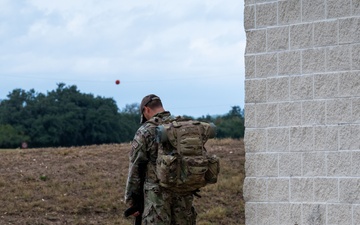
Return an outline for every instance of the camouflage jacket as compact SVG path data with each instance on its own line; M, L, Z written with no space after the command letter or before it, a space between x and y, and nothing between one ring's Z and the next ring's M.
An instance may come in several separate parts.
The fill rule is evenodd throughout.
M160 120L166 119L171 116L170 112L166 111L157 114L152 118L148 121L143 124L137 131L131 144L132 148L129 157L129 169L125 193L125 202L131 204L132 204L132 200L131 196L134 194L138 195L142 194L143 190L141 190L141 179L140 175L141 165L145 165L145 180L148 182L157 182L155 167L156 169L156 162L158 146L155 141L155 129Z

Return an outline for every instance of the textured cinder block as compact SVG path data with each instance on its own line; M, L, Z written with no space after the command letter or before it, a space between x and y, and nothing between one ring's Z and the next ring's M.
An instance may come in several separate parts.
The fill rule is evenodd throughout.
M246 140L245 138L246 159L245 162L245 169L246 177L255 177L256 175L256 165L257 155L254 153L250 153L247 151Z
M255 2L255 0L244 0L244 4L247 5L254 4Z
M288 202L289 200L289 183L290 183L288 178L271 178L267 180L268 200L268 201L273 202Z
M355 71L357 72L348 72L339 74L339 96L342 97L347 97L360 96L360 71Z
M329 204L327 207L327 213L328 217L327 218L328 224L334 224L349 225L353 225L352 214L352 208L351 204Z
M360 179L356 178L341 178L339 182L339 199L340 203L346 203L359 204L360 202L360 197L359 193L360 187Z
M277 2L273 2L273 3L260 4L256 5L256 27L259 28L273 26L277 25Z
M290 201L293 202L309 202L313 201L313 185L314 179L312 178L291 178L290 181Z
M265 129L261 129L255 128L256 129L248 128L245 131L245 138L246 152L265 152L266 150L266 131Z
M288 152L289 150L289 128L271 128L267 130L267 151L272 152Z
M254 0L257 2L255 3L260 3L271 2L278 1L276 0Z
M303 153L303 161L302 159L303 165L303 174L301 174L305 177L322 176L326 176L326 157L325 152L305 152L307 153Z
M327 63L326 61L327 67L327 71L339 71L350 70L351 68L351 50L350 46L338 46L336 47L331 47L327 48L326 55Z
M266 93L267 95L266 88L266 79L255 79L251 80L247 79L249 80L245 80L245 103L257 103L266 102L266 97L267 99Z
M276 53L271 53L269 54L265 54L257 55L256 58L256 76L260 78L264 78L272 76L276 76L278 72L278 67L277 69L278 62L278 58Z
M297 152L306 151L312 151L314 147L313 131L313 127L291 127L290 130L290 151L299 151Z
M355 70L360 70L360 44L356 44L358 45L352 45L352 69Z
M297 203L291 204L293 203L280 203L279 206L279 214L280 212L279 219L279 224L283 225L288 224L298 224L298 225L302 224L301 221L301 211L302 207L301 204Z
M246 177L244 181L244 200L248 202L248 201L253 202L258 202L267 201L268 197L267 192L267 179L265 178L250 178Z
M272 52L270 51L275 51L288 50L289 48L289 27L285 26L286 27L282 27L268 28L267 31L267 51Z
M302 214L303 218L302 217L303 223L303 224L308 225L326 225L326 205L324 204L318 204L314 203L316 204L303 204L302 210Z
M247 42L245 52L246 54L251 53L257 53L266 52L266 29L262 29L264 30L250 30L246 31L246 36Z
M356 177L360 177L360 150L355 151L355 150L351 152L352 154L352 169L351 176Z
M256 28L255 27L255 5L247 5L249 6L245 6L244 13L244 26L245 30L252 29Z
M257 4L258 3L262 3L269 2L274 2L278 0L255 0Z
M351 17L353 18L340 19L339 22L339 42L340 44L351 43L356 43L360 42L360 17Z
M360 98L353 98L352 101L352 111L353 119L354 123L359 123L360 121Z
M358 0L352 0L352 9L353 15L360 15L360 1Z
M273 78L267 79L267 101L270 102L288 101L289 99L289 78L287 77L282 77L280 78Z
M289 224L293 225L336 224L356 224L360 219L360 72L360 0L245 0L245 28L247 32L247 43L245 60L246 68L246 95L245 114L247 114L245 141L246 154L245 169L247 178L253 179L245 181L244 188L246 204L246 224Z
M301 74L301 52L299 51L291 51L289 52L282 52L278 53L279 63L279 67L278 71L279 75L288 75Z
M314 83L313 79L313 75L309 76L298 76L290 77L290 100L307 100L312 99L314 98L314 94L313 83Z
M329 46L338 44L338 31L339 29L337 20L333 20L331 21L327 21L314 23L314 46Z
M301 125L301 102L288 102L284 103L280 103L279 106L279 125L282 126L288 126Z
M325 8L326 10L325 4L325 0L302 0L302 20L305 21L314 21L321 20L325 19Z
M307 102L302 102L302 124L305 125L321 125L326 123L326 102L324 101L305 101Z
M302 49L309 48L313 47L313 25L312 23L308 23L306 24L302 24L292 25L290 28L290 49Z
M256 124L256 105L254 104L246 104L244 109L245 111L245 116L246 118L245 123L245 127L248 128L255 128Z
M275 153L258 153L257 156L256 170L256 175L259 177L277 177L278 175L278 155Z
M326 109L327 107L326 114L326 118L327 124L348 123L352 122L352 103L351 99L337 99L333 100L330 100L326 101Z
M260 128L265 127L269 127L278 126L279 123L278 118L278 105L276 104L257 104L256 107L256 126Z
M336 126L318 126L314 128L315 142L315 149L313 150L320 151L337 151L338 149L338 139L339 141L338 134L338 127ZM314 114L318 113L315 110Z
M314 179L314 201L317 202L322 202L324 203L331 202L335 203L339 201L338 190L338 179L334 178L316 178L318 179Z
M350 175L351 173L352 168L351 163L351 156L352 156L350 151L345 151L347 152L328 152L327 155L327 175L331 177L345 177Z
M342 150L359 150L360 148L360 125L352 124L347 124L339 126L339 145L340 143L339 149Z
M353 205L353 221L360 221L360 205Z
M325 66L326 58L325 49L323 48L318 48L314 49L310 49L302 51L302 73L305 74L311 73L324 72L325 70Z
M269 203L267 204L258 204L257 209L257 214L258 218L257 219L257 223L258 225L273 224L278 224L278 219L279 215L278 206L277 204L273 204Z
M245 205L245 210L246 224L249 225L258 225L257 222L257 203L247 202Z
M248 79L255 78L256 76L255 64L255 60L256 56L252 55L249 55L245 56L245 78Z
M327 18L336 18L350 16L351 14L351 0L340 0L342 1L336 0L327 0L326 3L327 14Z
M279 156L279 176L282 177L286 177L301 176L302 172L302 153L298 153L293 152L289 153L280 153Z
M279 1L279 7L278 5L279 11L279 16L278 14L279 20L279 24L282 25L287 24L291 24L301 22L301 1L299 0L289 0L287 1Z
M318 74L314 75L314 97L315 99L334 98L338 97L339 76L336 72L331 74Z

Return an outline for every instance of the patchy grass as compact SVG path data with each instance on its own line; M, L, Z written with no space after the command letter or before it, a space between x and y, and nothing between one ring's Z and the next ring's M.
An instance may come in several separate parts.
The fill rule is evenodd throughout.
M116 225L128 225L133 224L133 220L123 218L123 212L126 205L122 202L127 175L128 159L130 144L115 144L111 145L98 145L73 148L52 148L0 151L1 162L0 167L0 220L2 224L14 224L18 225L27 224L60 224L89 225L93 224ZM208 152L218 155L221 160L221 173L217 183L203 188L200 193L201 198L196 198L194 203L198 214L198 225L234 225L244 224L244 203L242 193L242 188L244 176L244 150L243 141L230 139L220 140L208 140L207 147Z

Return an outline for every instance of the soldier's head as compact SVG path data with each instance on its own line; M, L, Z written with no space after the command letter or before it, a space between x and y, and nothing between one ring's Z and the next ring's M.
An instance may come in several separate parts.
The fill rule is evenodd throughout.
M145 123L145 122L156 114L160 112L164 111L162 103L160 98L157 96L153 94L151 94L144 97L141 102L140 109L141 120L140 121L141 124Z

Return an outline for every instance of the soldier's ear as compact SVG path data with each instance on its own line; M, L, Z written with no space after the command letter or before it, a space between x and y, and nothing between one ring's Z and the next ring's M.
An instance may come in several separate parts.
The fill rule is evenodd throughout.
M151 118L150 113L151 115L151 108L150 107L144 106L143 115L147 120Z

